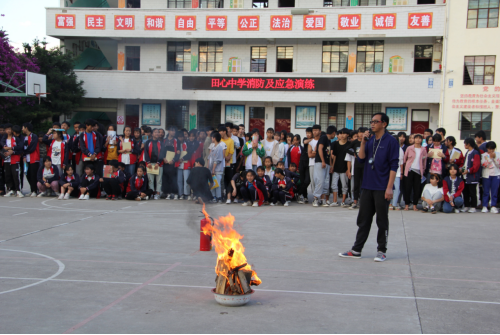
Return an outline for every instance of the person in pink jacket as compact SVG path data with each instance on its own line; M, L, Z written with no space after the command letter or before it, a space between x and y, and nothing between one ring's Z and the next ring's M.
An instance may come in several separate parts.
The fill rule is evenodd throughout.
M422 147L422 135L418 134L415 134L414 139L414 144L407 148L404 158L405 167L404 171L405 193L404 191L405 210L408 211L410 202L413 202L413 210L417 212L417 205L421 195L421 182L426 166L427 153L426 149ZM413 199L410 199L412 194L413 191Z

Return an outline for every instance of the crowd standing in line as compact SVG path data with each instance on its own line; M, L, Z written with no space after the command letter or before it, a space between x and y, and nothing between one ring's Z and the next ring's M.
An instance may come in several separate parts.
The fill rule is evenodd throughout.
M114 124L107 128L90 118L83 123L56 122L46 133L34 134L32 124L26 123L21 126L9 124L0 125L1 164L0 179L0 196L23 198L24 178L29 183L30 197L57 196L59 200L101 198L109 200L181 200L211 203L241 204L247 206L306 204L312 191L312 207L326 207L359 208L365 190L369 190L373 180L364 183L373 165L358 156L372 135L367 128L337 130L333 125L323 130L319 124L307 129L305 138L284 131L276 132L271 127L262 135L257 128L246 134L244 125L222 124L216 128L185 130L170 126L167 130L145 126L138 128L124 127L123 134L119 135ZM425 130L424 134L386 133L398 141L399 151L390 210L418 210L417 205L421 204L422 212L475 213L477 208L484 212L498 213L497 204L500 180L500 154L494 141L487 141L484 131L477 132L474 138L465 138L463 151L457 148L457 140L452 136L446 137L446 129ZM376 150L384 151L384 147L368 148L376 156ZM74 135L67 134L72 126Z

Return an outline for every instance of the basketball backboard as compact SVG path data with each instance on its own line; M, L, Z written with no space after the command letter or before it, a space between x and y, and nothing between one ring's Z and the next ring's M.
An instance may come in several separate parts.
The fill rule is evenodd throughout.
M26 90L26 95L29 96L36 96L37 93L47 93L46 82L46 76L47 75L34 73L26 71L26 86L25 84ZM43 94L39 97L46 98L46 94Z

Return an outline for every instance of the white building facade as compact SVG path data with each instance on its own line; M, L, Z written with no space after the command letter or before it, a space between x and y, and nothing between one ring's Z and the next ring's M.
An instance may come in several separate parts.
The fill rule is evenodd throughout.
M61 8L47 8L47 35L58 38L66 49L78 55L76 75L83 81L86 92L85 105L69 117L80 121L89 116L118 124L118 132L126 125L139 126L144 124L162 128L172 125L189 129L213 126L229 121L244 124L247 130L273 128L303 135L307 127L319 122L325 129L329 125L353 129L368 125L373 112L387 112L391 118L390 131L412 133L438 127L443 84L441 70L447 9L442 0L333 0L258 1L246 0L149 0L107 1L108 7L77 7L91 4L91 0L61 0Z

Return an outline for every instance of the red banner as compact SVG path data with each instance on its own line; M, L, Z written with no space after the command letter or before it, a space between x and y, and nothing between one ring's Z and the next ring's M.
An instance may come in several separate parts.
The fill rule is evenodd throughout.
M223 31L227 30L227 16L206 16L206 30L209 31Z
M114 18L114 29L117 30L134 30L135 28L135 15L115 15Z
M408 16L408 29L431 29L432 27L433 14L434 13L431 12L427 13L409 13Z
M293 19L292 15L271 15L270 19L271 21L271 30L292 30L292 19Z
M103 30L106 28L105 19L105 15L85 15L85 29L94 29Z
M56 20L55 24L55 28L62 29L75 29L75 23L76 19L75 14L56 14L55 18Z
M165 30L165 16L145 16L145 21L144 19L145 25L145 30Z
M259 29L260 20L260 16L238 16L238 30L241 31L258 31Z
M196 16L176 16L175 19L175 30L196 30Z
M303 26L303 30L325 30L326 28L326 15L304 15Z
M396 16L395 12L390 14L374 14L373 17L372 28L373 30L390 29L396 29Z
M356 30L361 29L361 14L344 14L346 15L339 14L338 19L338 30Z

